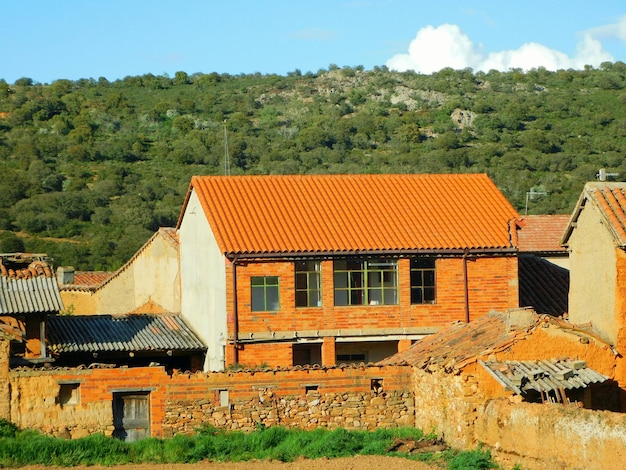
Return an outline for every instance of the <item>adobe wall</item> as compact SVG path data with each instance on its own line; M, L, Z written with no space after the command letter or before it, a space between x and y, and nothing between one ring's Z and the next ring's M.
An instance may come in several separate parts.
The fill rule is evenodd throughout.
M431 431L440 436L449 444L458 448L470 448L475 445L473 427L478 417L478 410L485 397L477 377L469 374L457 375L446 373L442 370L428 372L415 367L414 376L415 412L415 427L427 433Z
M617 469L626 468L626 414L582 409L572 406L549 404L512 403L508 400L491 400L481 407L480 418L475 425L475 439L493 450L522 458L522 462L538 462L533 468L561 468L586 470Z
M10 398L9 373L10 342L1 338L0 339L0 418L10 420L10 409L9 402Z
M151 436L166 437L181 433L189 433L206 424L225 429L253 430L257 425L306 428L322 426L332 428L373 429L377 427L413 426L414 409L410 367L362 366L323 368L296 368L284 370L250 371L167 375L163 367L103 369L14 370L9 373L10 391L10 420L20 427L37 429L46 434L75 438L94 433L113 434L112 400L115 392L150 391ZM72 405L59 403L60 384L79 383L79 401ZM8 402L0 396L0 410Z

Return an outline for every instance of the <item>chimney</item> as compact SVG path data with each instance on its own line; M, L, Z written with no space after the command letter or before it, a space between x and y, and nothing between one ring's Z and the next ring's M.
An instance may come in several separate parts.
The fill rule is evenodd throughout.
M57 279L58 283L62 285L69 284L74 284L74 275L75 271L74 267L70 266L62 266L57 268Z

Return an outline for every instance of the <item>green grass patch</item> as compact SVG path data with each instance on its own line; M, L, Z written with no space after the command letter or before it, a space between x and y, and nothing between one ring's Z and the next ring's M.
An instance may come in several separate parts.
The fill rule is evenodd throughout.
M469 452L448 451L428 453L406 453L390 450L396 441L421 441L424 437L422 432L413 428L395 429L380 429L373 431L350 431L343 429L328 430L323 428L307 431L278 427L260 428L250 433L221 431L210 427L199 429L193 436L179 435L169 439L150 438L130 443L98 434L75 440L60 439L42 435L32 430L21 431L0 420L0 467L18 467L28 465L54 465L68 467L80 465L106 465L161 463L190 463L204 460L216 462L233 462L253 460L274 460L288 462L301 458L313 459L347 457L358 455L388 455L429 462L450 470L495 468L489 452L479 449Z

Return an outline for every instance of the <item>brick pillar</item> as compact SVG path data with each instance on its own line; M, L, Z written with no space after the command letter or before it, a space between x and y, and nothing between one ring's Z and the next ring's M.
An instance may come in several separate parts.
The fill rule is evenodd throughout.
M413 342L409 339L398 340L398 352L402 352L407 350L411 347L412 343Z
M9 371L10 341L5 339L0 339L0 418L8 420L10 419L10 400Z
M335 337L325 337L323 341L322 348L322 366L334 366L336 363Z

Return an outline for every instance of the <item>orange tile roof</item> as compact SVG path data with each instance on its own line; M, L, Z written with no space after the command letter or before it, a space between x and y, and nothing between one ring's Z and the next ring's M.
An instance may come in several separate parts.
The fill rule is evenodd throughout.
M178 223L179 229L191 193L196 192L222 253L229 254L340 252L416 250L484 249L505 250L517 248L515 230L510 230L511 224L520 217L486 174L447 174L443 175L300 175L278 176L197 176L192 178L188 195Z
M73 285L88 286L96 286L100 284L110 278L114 273L105 271L76 271L74 274L74 281Z
M560 242L568 224L570 218L570 214L559 214L557 215L538 215L524 216L520 223L521 227L518 233L518 239L520 252L546 253L551 252L567 252L566 248L561 246Z
M562 241L566 245L583 208L589 200L598 211L608 229L618 246L622 247L626 247L626 183L604 182L592 182L586 184L571 218Z

